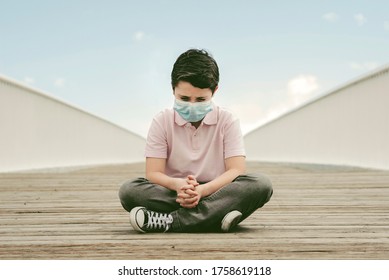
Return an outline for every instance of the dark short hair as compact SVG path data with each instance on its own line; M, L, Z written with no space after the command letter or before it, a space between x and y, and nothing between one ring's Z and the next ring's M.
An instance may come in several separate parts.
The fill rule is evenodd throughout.
M181 80L182 81L188 82L194 86L202 89L207 88L211 89L212 93L216 90L219 82L219 71L218 66L216 62L213 58L207 51L199 49L190 49L179 56L174 64L173 69L171 75L171 82L173 90Z

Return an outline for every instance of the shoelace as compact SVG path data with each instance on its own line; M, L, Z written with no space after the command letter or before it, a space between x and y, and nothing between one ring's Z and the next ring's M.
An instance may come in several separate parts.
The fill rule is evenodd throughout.
M153 212L154 211L147 211L148 217L148 219L147 228L152 229L161 229L165 228L165 232L169 229L172 222L173 222L173 218L170 214Z

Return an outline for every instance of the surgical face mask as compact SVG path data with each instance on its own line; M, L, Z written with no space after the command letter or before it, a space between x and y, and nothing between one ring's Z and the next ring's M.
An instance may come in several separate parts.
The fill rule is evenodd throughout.
M210 99L209 101L197 102L193 103L175 99L174 108L175 112L176 110L182 118L189 122L196 122L202 120L205 116L205 115L211 111L212 111L212 102Z

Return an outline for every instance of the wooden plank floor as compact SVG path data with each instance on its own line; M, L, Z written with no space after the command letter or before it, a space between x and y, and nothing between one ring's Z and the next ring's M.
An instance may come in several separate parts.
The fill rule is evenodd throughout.
M70 171L0 174L0 259L389 259L389 171L383 171L342 167L267 163L248 163L249 171L260 171L270 176L274 185L274 194L270 202L246 220L233 233L191 234L140 234L132 230L128 221L128 214L121 207L117 194L119 184L129 178L143 175L144 164L134 164L96 167Z

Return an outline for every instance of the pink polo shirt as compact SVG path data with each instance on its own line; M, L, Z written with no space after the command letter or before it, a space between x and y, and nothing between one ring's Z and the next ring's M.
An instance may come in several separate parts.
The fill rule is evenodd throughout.
M146 143L145 156L153 158L162 158L166 159L166 166L165 171L166 175L177 178L184 178L188 175L194 175L199 182L208 182L225 172L225 164L224 159L235 156L245 156L244 144L239 122L240 121L228 111L213 104L213 110L206 115L201 124L197 129L188 122L183 119L173 108L164 110L155 116L150 127Z

